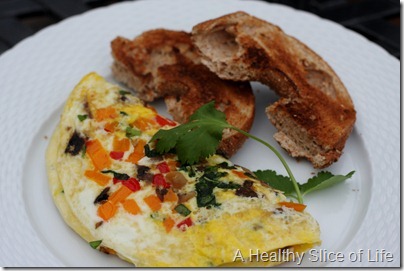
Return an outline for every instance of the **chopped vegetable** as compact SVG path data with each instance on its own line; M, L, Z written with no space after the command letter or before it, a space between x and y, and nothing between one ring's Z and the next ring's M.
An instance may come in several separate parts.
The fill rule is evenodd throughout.
M111 177L103 174L99 172L96 170L86 170L84 173L85 177L86 177L91 180L94 181L98 184L102 186L105 186L110 181Z
M104 129L105 131L110 133L115 132L117 125L118 127L118 122L114 121L113 122L109 122L104 125Z
M186 227L191 227L193 224L192 219L189 217L179 223L178 225L177 223L177 228L178 228L183 231L184 231L188 228Z
M240 171L234 170L232 170L231 172L240 178L244 179L247 178L249 178L244 174L245 173Z
M279 202L279 205L284 206L288 208L291 208L299 212L303 212L306 207L306 205L298 203L290 202Z
M128 91L123 90L119 90L119 94L123 96L130 94L130 92Z
M135 136L137 136L141 135L141 131L140 131L129 126L128 126L125 131L126 135L125 133L126 137L131 138Z
M117 210L117 208L115 204L108 200L98 207L97 213L99 217L101 217L104 221L108 221L111 217L113 217Z
M166 163L168 162L163 161L165 162L162 162L158 164L157 163L157 168L160 172L161 173L166 173L170 172L170 168L168 164Z
M96 198L94 201L94 205L95 204L106 201L107 199L108 201L109 196L108 191L109 193L110 187L105 187L107 188L104 188L101 192Z
M252 181L246 180L245 182L244 180L243 186L238 188L235 193L236 195L246 197L258 197L257 193L252 189L253 183Z
M126 211L134 215L142 213L140 208L136 202L136 201L132 199L128 199L123 202L123 206Z
M131 163L137 164L137 162L145 156L144 147L146 143L145 141L140 139L137 143L135 147L134 148L133 152L131 153L127 159L128 162L133 162Z
M102 240L96 240L98 241L93 241L89 242L89 244L93 249L97 249L102 242Z
M152 211L157 211L161 209L161 203L160 199L156 196L155 195L152 195L145 197L144 200L148 206L149 206Z
M169 202L178 202L178 197L176 193L171 189L170 188L164 196L164 201Z
M96 140L87 141L86 144L86 153L88 154L96 168L101 170L102 169L107 168L111 166L111 160L108 153L107 152L103 147L97 138Z
M141 117L138 117L133 124L140 130L143 131L145 131L151 128L156 126L156 122L153 119Z
M83 138L75 131L68 142L65 152L74 156L78 154L82 149L85 144L85 139Z
M130 178L129 175L128 175L124 173L119 173L115 171L111 170L104 170L100 172L105 173L112 173L115 179L120 180L128 180Z
M166 181L170 183L174 188L179 189L180 189L186 185L188 181L183 174L178 171L174 171L170 172L165 175Z
M178 194L179 202L179 203L183 203L188 201L190 199L196 196L196 192L195 191L191 191L183 194Z
M152 184L155 186L159 187L168 188L171 186L169 183L167 183L163 175L161 174L155 174L153 178Z
M114 204L124 201L132 192L129 188L123 185L124 186L122 186L110 196L108 202L110 202Z
M171 231L175 224L175 221L170 217L168 217L164 219L163 224L167 233Z
M111 107L105 107L107 108L103 108L96 110L95 115L95 120L99 122L108 119L113 119L117 117L118 115L115 108Z
M124 152L119 152L111 151L110 153L110 157L115 160L121 160L123 158L124 154Z
M122 111L120 111L120 114L124 116L128 116L128 114L126 112Z
M176 126L177 124L175 122L165 118L159 115L158 114L155 118L157 123L161 126L162 126L162 127L167 125L170 126Z
M128 138L124 138L120 139L119 138L115 136L113 140L113 150L116 152L125 152L129 150L130 148L130 140Z
M185 205L181 204L178 205L174 208L176 212L177 212L183 216L188 216L191 212Z
M134 178L130 178L127 180L122 182L123 185L127 187L133 192L139 191L141 188L140 184L138 180Z
M87 119L88 115L77 115L78 118L80 122L85 121L83 120Z

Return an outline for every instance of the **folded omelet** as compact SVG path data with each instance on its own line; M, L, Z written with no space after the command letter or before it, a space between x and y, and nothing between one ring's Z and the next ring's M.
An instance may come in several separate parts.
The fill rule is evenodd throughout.
M285 259L254 263L241 257L248 256L252 251L280 253L284 250L300 252L320 244L320 230L317 222L297 204L289 203L282 193L257 180L252 173L218 155L214 155L196 165L181 165L174 153L158 156L149 140L160 129L168 129L175 127L176 123L160 115L151 107L117 86L110 84L97 74L91 73L84 77L71 94L65 106L60 122L53 135L47 150L46 160L50 187L55 203L66 223L93 247L109 254L115 254L136 266L159 267L196 267L230 265L273 265L281 263Z

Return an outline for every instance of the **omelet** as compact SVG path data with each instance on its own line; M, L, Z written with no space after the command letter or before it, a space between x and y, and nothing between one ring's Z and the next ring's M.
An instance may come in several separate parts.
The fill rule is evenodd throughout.
M303 251L320 244L320 229L315 219L304 210L304 206L289 202L282 193L257 180L251 172L219 155L213 155L195 165L181 165L175 153L160 155L154 151L150 138L160 129L171 129L179 124L162 116L154 109L118 86L109 83L96 73L90 73L81 80L71 94L64 108L60 121L50 141L46 155L47 170L50 188L54 201L66 223L93 247L103 252L117 256L140 267L200 267L230 265L263 265L267 266L279 264L286 259L262 262L245 259L252 251L280 253L286 249L295 253Z

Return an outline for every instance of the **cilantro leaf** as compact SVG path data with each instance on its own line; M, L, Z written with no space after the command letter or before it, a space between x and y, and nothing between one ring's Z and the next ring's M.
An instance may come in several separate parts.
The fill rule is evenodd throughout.
M214 154L222 138L222 133L225 128L229 128L229 125L226 121L226 117L224 113L219 111L214 108L214 101L211 102L200 107L190 118L189 122L168 130L160 130L152 137L151 141L156 141L155 148L158 153L163 154L169 152L170 150L174 150L182 164L187 164L191 165L196 163L202 158L204 158Z
M278 175L275 171L271 170L259 170L254 172L254 173L258 179L267 184L273 188L284 192L286 195L290 195L294 193L295 190L292 182L290 178L282 175Z
M311 178L304 184L300 185L300 188L303 196L311 192L327 188L334 185L342 182L349 178L351 178L355 171L351 171L346 175L333 175L332 173L325 171L327 172L321 171L323 172L320 172L315 176Z
M351 177L355 171L351 171L346 175L334 175L327 171L321 171L315 176L309 179L306 183L302 184L298 184L300 190L303 196L304 196L311 192L327 188L344 181ZM254 172L257 178L265 183L278 190L282 191L285 195L294 197L295 190L292 182L290 178L285 176L276 174L276 172L272 170L259 170Z
M274 171L268 170L255 172L257 178L268 184L276 189L283 191L286 195L296 198L299 203L303 203L301 188L305 195L310 192L326 188L350 178L354 172L351 172L345 176L341 175L334 176L330 173L323 172L312 178L306 183L302 185L297 182L288 164L279 151L267 142L237 127L231 125L227 123L225 114L215 109L213 100L211 102L202 106L190 117L189 122L168 130L160 130L151 138L150 142L155 143L154 149L148 152L153 153L162 154L170 152L176 153L180 162L184 165L191 166L202 159L214 154L222 138L223 130L227 128L234 130L262 144L271 150L280 160L288 174L289 178L281 175L277 175ZM215 196L212 193L214 187L219 187L217 180L211 180L207 177L201 179L196 185L197 195L197 203L199 207L206 206L218 206Z

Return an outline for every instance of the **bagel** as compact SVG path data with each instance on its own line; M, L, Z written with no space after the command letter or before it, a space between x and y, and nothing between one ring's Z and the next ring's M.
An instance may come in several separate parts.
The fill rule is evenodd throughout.
M201 106L215 99L215 107L226 114L227 120L230 124L246 131L250 130L254 118L255 108L255 100L249 82L235 82L221 79L207 68L201 64L199 54L193 45L189 33L162 29L146 31L131 41L119 36L111 42L113 60L112 71L115 79L125 84L136 92L139 98L148 101L163 97L167 106L168 111L177 122L182 123L187 122L190 116ZM225 129L218 153L230 158L242 145L247 138L236 131Z
M341 155L346 141L353 128L356 118L356 114L353 103L347 90L337 75L323 59L300 41L284 33L279 27L243 12L236 12L195 25L192 30L192 39L202 56L201 62L222 79L241 81L258 81L269 86L280 96L279 100L266 108L266 113L270 120L279 131L273 136L279 144L293 157L305 157L317 168L324 168L336 161Z

